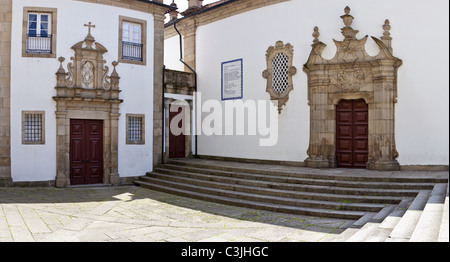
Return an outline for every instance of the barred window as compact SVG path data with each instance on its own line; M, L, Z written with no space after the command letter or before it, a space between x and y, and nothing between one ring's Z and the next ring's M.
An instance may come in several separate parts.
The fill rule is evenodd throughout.
M289 57L283 53L278 53L272 60L272 88L276 93L280 94L285 92L289 86L289 82L288 80L289 76L288 72L289 68Z
M22 140L23 144L45 144L44 136L45 132L44 131L45 122L44 111L22 111Z
M145 120L144 115L131 114L127 114L126 116L127 120L127 136L126 140L127 144L144 144L145 142L144 136L145 134L144 129L145 125L144 120Z

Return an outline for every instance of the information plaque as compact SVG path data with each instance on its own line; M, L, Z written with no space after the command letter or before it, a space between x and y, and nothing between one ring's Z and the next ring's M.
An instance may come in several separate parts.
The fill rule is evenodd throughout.
M222 76L221 77L222 82L221 85L221 97L222 101L226 100L241 99L243 98L243 59L235 59L237 60L228 61L222 63L221 72Z

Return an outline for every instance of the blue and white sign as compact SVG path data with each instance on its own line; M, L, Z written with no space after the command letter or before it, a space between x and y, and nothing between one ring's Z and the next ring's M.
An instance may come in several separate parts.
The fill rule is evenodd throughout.
M243 59L237 59L231 61L223 62L221 71L222 75L221 92L221 97L222 101L226 100L243 99Z

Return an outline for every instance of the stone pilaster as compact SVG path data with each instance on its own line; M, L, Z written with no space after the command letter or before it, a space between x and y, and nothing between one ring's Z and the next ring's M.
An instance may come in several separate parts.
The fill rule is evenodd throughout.
M162 108L163 104L162 97L163 76L164 54L164 19L165 17L163 12L159 13L155 13L154 16L154 80L153 109L153 167L161 163L163 142L162 144L162 131L163 123Z
M11 167L11 152L10 129L11 118L10 117L10 81L11 63L10 65L11 58L10 56L11 52L11 33L12 11L12 0L0 0L0 186L12 186Z

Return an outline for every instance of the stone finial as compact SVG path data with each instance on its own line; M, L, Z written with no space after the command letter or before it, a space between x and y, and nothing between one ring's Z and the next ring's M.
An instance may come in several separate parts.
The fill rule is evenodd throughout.
M113 70L110 76L111 85L111 89L114 90L118 90L119 88L119 80L120 78L116 70L116 67L119 63L117 61L113 61L112 63L113 67Z
M351 9L347 6L346 6L344 10L345 14L346 15L342 15L341 17L343 20L346 27L350 27L350 25L351 25L354 18L354 17L349 14Z
M64 87L65 85L66 78L67 74L62 64L65 60L65 58L63 57L59 57L58 60L60 63L60 65L58 71L56 72L57 80L57 87Z
M382 39L391 40L392 38L390 36L390 32L389 32L391 28L390 23L391 22L387 19L386 18L385 23L382 27L384 31L383 35L384 36L380 38Z
M179 12L175 9L169 12L169 14L170 17L169 21L173 21L178 19L178 16ZM177 4L173 1L170 5L172 7L177 8Z
M391 54L393 54L392 43L392 37L390 37L390 28L391 30L390 21L387 19L386 18L384 25L382 26L383 30L384 30L383 35L381 38L382 41L386 46Z
M316 25L314 28L314 31L312 35L314 37L313 44L317 44L315 43L319 42L319 35L320 37L319 29Z
M356 34L360 31L356 30L349 26L353 23L354 18L351 14L350 16L350 10L351 10L347 5L344 10L345 14L341 16L340 16L343 20L345 27L341 29L343 34L345 38L345 40L356 40Z

